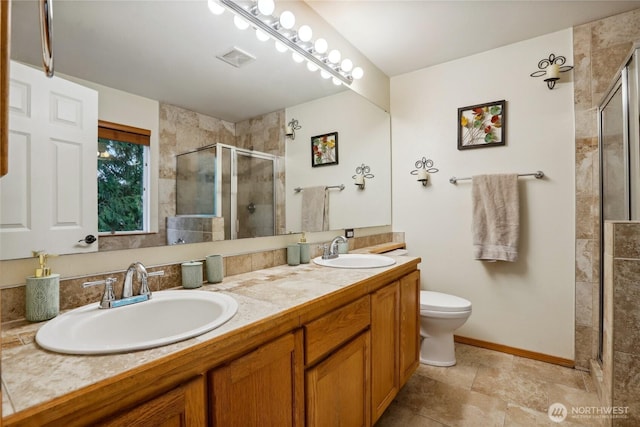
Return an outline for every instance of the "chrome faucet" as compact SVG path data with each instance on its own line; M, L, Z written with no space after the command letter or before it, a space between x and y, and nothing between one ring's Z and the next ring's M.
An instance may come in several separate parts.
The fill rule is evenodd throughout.
M338 243L346 243L349 241L343 236L341 235L334 238L329 245L324 245L324 249L322 259L333 259L339 257Z
M126 272L122 291L121 298L127 298L133 296L133 273L137 271L137 277L140 282L140 286L139 290L138 295L150 295L151 293L149 290L147 282L148 282L148 273L144 265L140 262L133 262L128 268Z
M160 276L164 275L164 271L159 271L148 273L143 264L139 262L135 262L130 265L126 272L122 292L121 299L116 299L113 288L113 284L118 280L113 277L109 277L103 280L82 283L83 288L104 284L105 286L99 307L103 309L115 308L149 300L151 297L151 292L148 286L148 276ZM136 272L140 285L138 295L133 296L133 273Z

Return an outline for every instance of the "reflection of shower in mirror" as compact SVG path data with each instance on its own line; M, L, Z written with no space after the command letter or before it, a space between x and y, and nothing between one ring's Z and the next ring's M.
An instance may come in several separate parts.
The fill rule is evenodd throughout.
M167 219L167 240L169 244L182 239L188 243L254 237L271 236L275 234L275 208L276 156L261 152L243 149L223 144L213 144L193 151L177 155L176 184L176 216Z

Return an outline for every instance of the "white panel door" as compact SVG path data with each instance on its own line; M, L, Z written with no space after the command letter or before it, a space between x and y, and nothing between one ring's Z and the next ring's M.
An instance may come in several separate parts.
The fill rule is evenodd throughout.
M98 243L88 244L79 241L89 234L97 237L97 142L98 96L96 91L56 77L47 78L42 71L11 61L10 80L9 157L9 173L0 180L0 259L12 259L30 257L32 250L42 250L54 254L64 254L97 251Z

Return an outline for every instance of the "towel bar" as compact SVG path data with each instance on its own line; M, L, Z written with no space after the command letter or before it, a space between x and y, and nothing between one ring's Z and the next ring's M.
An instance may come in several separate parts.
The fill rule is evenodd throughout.
M537 171L532 173L528 173L518 174L518 177L527 176L533 176L537 179L542 179L545 175L543 171ZM458 182L456 181L465 180L470 180L473 178L471 177L464 177L458 178L454 176L449 179L450 184L455 184Z
M340 191L344 190L345 187L344 184L339 184L341 185L327 186L326 185L325 189L331 189L336 188L340 190ZM293 188L295 193L298 193L304 190L304 189L300 187Z

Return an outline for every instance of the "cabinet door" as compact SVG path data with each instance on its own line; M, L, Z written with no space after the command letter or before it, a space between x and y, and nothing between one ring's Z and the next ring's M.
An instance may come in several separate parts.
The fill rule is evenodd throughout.
M419 305L420 275L419 271L414 271L400 280L400 322L399 327L400 339L399 362L400 388L404 385L415 370L419 364L419 334L420 330L419 315Z
M210 384L211 408L211 421L214 426L227 427L244 427L251 426L272 427L302 426L304 417L302 332L297 330L260 347L252 352L233 361L229 364L211 372Z
M338 427L361 427L370 425L370 385L369 374L370 352L370 331L365 331L326 359L306 372L307 427Z
M161 427L200 427L206 425L205 383L203 375L158 397L127 411L121 415L97 425L101 426L118 427L150 426Z
M379 418L398 392L399 386L399 368L398 364L399 342L399 337L398 333L400 289L399 282L396 281L372 294L371 305L372 310L371 323L372 367L371 375L372 381L372 421L375 422Z

